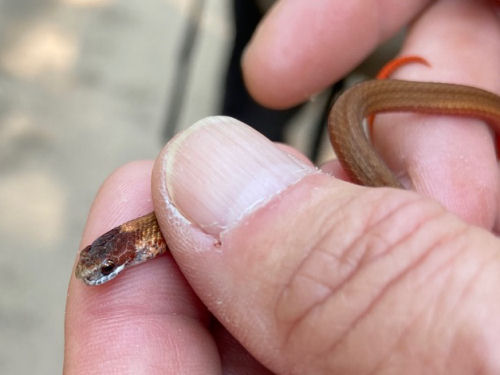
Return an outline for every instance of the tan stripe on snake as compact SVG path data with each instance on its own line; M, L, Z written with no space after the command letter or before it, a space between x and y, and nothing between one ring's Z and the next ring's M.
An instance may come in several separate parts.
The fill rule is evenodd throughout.
M441 83L400 81L396 80L373 80L356 85L345 92L335 103L330 112L328 125L331 142L343 167L354 181L367 186L378 187L384 186L402 188L401 184L372 146L365 135L362 123L363 119L371 114L386 112L409 112L476 117L486 121L496 129L500 131L500 97L490 92L473 87ZM159 228L154 212L147 215L125 223L104 234L81 251L75 273L77 278L82 279L87 285L99 285L112 279L125 269L153 258L167 251L167 246Z

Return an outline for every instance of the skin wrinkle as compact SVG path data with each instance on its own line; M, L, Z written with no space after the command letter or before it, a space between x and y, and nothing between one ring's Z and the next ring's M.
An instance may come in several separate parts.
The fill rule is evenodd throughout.
M285 283L282 291L279 295L277 299L276 308L280 305L280 301L284 299L283 295L285 294L287 290L291 288L293 281L297 278L300 271L310 258L318 244L322 242L326 238L330 235L329 231L324 231L319 239L306 250L304 251L307 255L301 260L294 271L289 278L289 282ZM353 196L341 205L335 208L336 211L341 211L347 206L351 204L358 197ZM324 215L330 218L336 217L335 215ZM330 224L335 227L337 222ZM275 311L275 316L281 315ZM334 256L334 254L330 254L328 255ZM283 341L286 342L287 338ZM284 336L287 337L287 335Z
M456 247L453 247L453 243L461 241L459 240L470 232L470 228L466 226L455 232L449 234L445 237L445 242L436 245L436 249L430 249L434 252L439 251L437 247L450 247L456 250ZM440 266L436 267L435 271L431 274L430 279L434 278L435 275L442 274L445 266L449 267L458 259L462 257L464 252L468 250L466 246L461 246L461 250L459 252L453 251L450 257ZM462 299L461 296L465 295L464 290L450 309L449 304L448 306L449 315L457 315L452 312L456 309L454 306L459 306ZM439 301L444 301L448 292L446 289L441 289L441 294L434 298ZM451 368L449 365L440 366L440 371ZM481 274L482 265L474 275L478 275ZM472 280L476 277L475 276L467 284L471 286L475 283ZM452 365L454 361L443 361ZM482 263L486 264L491 260L489 259ZM448 351L448 357L450 357L452 351ZM444 282L445 286L449 284L448 282ZM460 311L462 309L457 308L456 310ZM436 304L432 304L431 306L436 306ZM451 273L448 278L452 277ZM431 285L435 285L434 283L430 283ZM493 258L497 256L492 256Z
M323 248L317 246L313 244L307 252L308 255L302 260L297 269L292 276L291 279L294 280L301 278L308 280L316 281L316 283L327 288L331 292L335 292L332 286L322 282L319 278L315 280L312 275L309 275L299 271L303 266L311 260L312 253L317 254L317 253L326 255L337 261L341 260L336 254L323 249ZM317 244L322 243L330 234L326 232L318 239ZM291 287L290 284L289 282L288 287Z
M377 198L377 200L370 200L369 204L373 205L373 209L369 211L374 214L368 215L366 222L365 227L362 231L363 234L367 227L368 228L376 225L387 217L395 211L406 206L398 204L395 208L388 213L383 215L381 218L377 218L373 223L371 217L376 217L375 212L383 212L383 210L379 210L380 206L384 206L386 210L386 205L387 199L384 197L390 197L390 194L385 194ZM358 196L346 203L351 203L361 200ZM344 251L340 259L344 260L348 252ZM353 240L349 246L350 249L356 240ZM347 205L347 204L340 207L343 211ZM342 220L343 215L339 215L339 219ZM390 190L384 189L385 192ZM384 201L384 203L381 202Z
M310 259L311 254L314 254L313 249L318 247L319 242L320 243L331 234L329 231L325 231L317 241L306 250L307 256L302 259L296 268L296 270L290 275L289 279L290 281L285 284L281 293L279 293L274 314L276 317L280 315L276 310L278 310L277 306L281 305L279 301L283 300L286 290L291 288L291 284L293 284L293 280L297 278L301 268L303 268L304 264ZM359 200L359 196L353 196L339 206L335 207L335 211L344 211L346 207L350 205L354 202ZM343 215L325 215L325 218L332 219L330 218L338 217L339 220L343 220ZM328 253L327 251L323 251L324 253L341 260L346 263L347 263L343 257L336 257L336 255L332 253ZM335 221L331 226L336 228L338 222L339 221ZM286 333L284 342L288 342L288 335ZM337 291L330 286L328 288L333 292ZM349 263L353 266L356 264Z
M314 252L314 249L320 241L316 241L316 244L311 246L307 251L307 256L302 259L298 265L296 269L291 275L288 283L285 284L284 287L277 300L274 316L278 317L280 315L277 311L279 306L281 305L280 301L281 301L285 298L284 295L287 289L290 289L295 280L299 277L300 270L309 259ZM284 334L283 346L287 346L287 344L293 331L293 328L296 324L296 322L300 322L302 316L307 315L310 310L314 307L314 303L310 308L306 309L303 314L299 315L297 319L290 321L292 322L286 325L290 327ZM340 211L357 199L356 195L355 197L350 198L340 206L335 209ZM331 234L326 230L322 235L320 240L322 240ZM333 293L336 291L330 286L326 287ZM332 256L334 255L324 251L324 252ZM320 299L319 303L325 299ZM283 319L278 319L276 320L280 321Z
M421 319L423 315L429 311L426 305L434 306L434 302L427 302L425 306L423 303L417 315L406 324L404 329L402 330L398 339L387 352L388 354L382 358L371 373L377 373L382 367L385 361L391 358L393 353L397 353L396 349L403 346L401 343L404 338L410 336L410 329L416 326L416 322ZM453 252L450 258L443 262L443 266L438 267L431 274L429 279L433 279L435 275L442 274L442 267L446 265L450 266L455 259L459 258L466 249L465 247L460 253ZM468 232L468 228L466 227L446 237L449 238L454 239L462 236ZM429 250L429 254L434 253L441 244L436 244L436 246L432 246ZM445 300L440 295L432 298L436 300ZM422 263L423 263L427 257L422 258ZM446 289L441 289L443 294ZM433 283L428 283L431 285L436 285Z
M443 211L436 214L422 219L412 232L406 234L388 248L390 249L383 254L388 255L394 252L394 249L402 246L403 244L417 235L427 223L432 222L444 215ZM396 281L401 278L404 274L413 269L412 266L419 264L423 258L425 258L428 253L435 245L431 245L429 248L422 252L411 264L407 266L400 272L390 280L388 281L386 285L375 299L378 300L381 296L387 289L391 285ZM370 308L373 303L371 303L362 315L366 315L367 311L372 309ZM364 265L371 265L375 262L368 262ZM379 257L374 259L377 260L381 258ZM353 324L354 327L357 324Z
M452 312L456 310L460 311L461 309L457 307L460 305L461 297L465 294L462 292L461 296L459 296L453 306L447 306L447 311L448 309L450 315L457 315ZM452 350L450 345L450 350L447 350L446 360L442 362L449 365L443 366L446 370L446 368L450 368L449 366L453 364L454 361L449 361L452 356ZM453 262L462 256L463 252L467 250L464 246L460 252L454 252L452 257L450 258ZM439 300L444 301L447 294L446 289L441 289L441 294L435 299ZM462 236L468 232L467 228L466 228L459 232L458 236ZM435 273L439 273L441 271L441 267L436 269ZM457 342L457 338L452 338L450 341ZM452 278L452 275L449 275L448 278Z
M331 292L308 308L293 321L289 324L290 328L284 335L284 344L286 345L293 333L294 327L296 327L309 316L311 315L312 311L325 304L325 303L332 295L336 293L357 274L359 273L361 265L368 265L380 258L379 256L372 258L372 262L361 262L362 258L356 262L356 267L339 283L335 286L329 286L328 288ZM420 223L391 246L388 246L388 251L384 252L385 255L390 254L391 250L399 246L412 236L428 221L433 221L435 217L443 216L444 212L440 212L429 217L421 218ZM418 199L407 201L401 206L396 207L390 214L384 216L381 220L377 221L374 225L376 225L385 220L389 220L391 217L393 212L400 212L401 208L411 207L422 200L420 196ZM358 241L366 236L369 231L370 230L366 229L362 231L362 235L357 237L347 248L352 249ZM355 323L364 316L368 314L372 305L380 298L380 294L375 301L368 306L364 313L357 319L353 322ZM391 282L382 290L381 294L383 295L385 289L390 286ZM292 276L296 279L299 272L298 271ZM356 201L360 199L350 199L349 203ZM403 273L407 272L408 268L406 268ZM354 323L347 331L352 328ZM308 253L308 258L310 257L310 253ZM324 353L320 353L319 355L324 355ZM348 206L346 204L342 206ZM340 343L341 339L338 340Z
M376 364L373 370L368 374L376 374L384 366L384 362L388 361L397 350L394 348L400 347L403 340L410 335L410 328L415 326L415 322L419 320L426 310L423 306L420 311L415 317L415 318L410 321L401 332L399 336L397 341L392 345L390 350L387 351L387 354L382 357L380 361Z
M341 282L334 286L328 286L328 288L331 292L331 295L335 293L354 277L357 268L364 263L360 257L355 263L345 261L349 258L344 255L350 252L350 250L354 248L359 239L365 237L367 229L363 229L361 232L362 234L349 244L346 251L342 252L342 256L338 257L342 262L338 263L347 263L353 266L352 269ZM398 211L406 207L410 206L414 203L419 202L422 198L420 197L417 199L405 202L405 204L396 206L393 211L384 216L378 221L371 225L367 225L367 227L372 227L389 218L393 212ZM310 250L307 257L302 261L297 270L292 276L291 279L296 279L300 269L309 258L311 254ZM305 316L306 316L314 309L315 305L314 303L301 315L295 320L298 322ZM360 200L358 195L349 200L344 204L338 210L342 209L356 201ZM284 342L287 342L292 332L288 332L285 336ZM329 298L326 295L323 299L319 300L317 304L320 304ZM377 259L380 257L372 257L372 261ZM294 322L289 325L293 326ZM401 240L405 240L406 236ZM339 215L340 220L342 215ZM320 240L315 243L320 243ZM325 233L328 235L331 233ZM322 237L326 239L326 236ZM367 261L366 264L370 264ZM291 286L289 282L288 286Z
M498 258L498 256L496 253L492 253L492 255L483 261L477 266L477 271L468 279L470 280L463 282L465 286L460 294L457 298L455 304L449 307L449 310L453 316L455 311L460 311L463 309L460 309L461 301L466 301L467 294L474 295L470 292L477 284L476 282L484 272L482 271L494 262L492 261ZM456 254L455 258L459 258L467 249L464 245L463 250ZM458 235L461 237L470 231L467 227ZM456 332L459 333L460 331ZM462 304L465 305L465 303Z
M309 280L313 281L317 284L325 288L332 294L339 288L337 288L324 282L321 282L320 278L315 279L312 275L301 273L297 271L294 276L294 280L301 279ZM339 258L335 256L335 254L327 251L320 248L312 249L316 247L312 247L311 252L323 254L327 255L333 259L338 260ZM289 335L286 333L284 342L285 344L288 340ZM289 324L293 326L296 319ZM308 309L303 313L305 314L311 309ZM322 238L325 238L329 235L327 234ZM339 287L345 282L343 280ZM299 315L299 317L303 315ZM308 257L309 259L309 254Z
M463 299L465 299L465 295L471 291L476 284L476 280L479 279L480 275L482 275L482 270L484 269L491 264L493 260L498 258L498 254L494 253L490 257L483 261L478 267L478 269L476 273L471 277L470 281L465 284L466 285L464 289L461 294L461 298L463 295ZM465 248L464 246L464 250L465 252Z
M458 231L447 236L446 237L452 241L450 241L445 243L445 245L451 245L465 235L471 231L468 227L464 227L464 228ZM467 247L462 246L459 251L454 251L451 256L447 263L451 264L461 257L466 250L467 252ZM460 300L462 300L462 296L466 296L465 295L466 290L473 284L468 285L462 292L460 296L455 303L455 305L458 305ZM442 273L442 268L446 266L446 263L441 266L436 268L435 273ZM454 307L448 305L450 311L454 311ZM475 275L478 273L476 271Z
M363 312L360 313L357 318L353 321L348 329L329 347L323 352L318 354L318 356L322 356L326 353L332 353L335 349L338 346L354 327L358 325L361 320L371 312L371 311L386 294L388 290L400 280L407 275L410 270L414 269L414 266L422 263L432 251L432 249L436 246L432 245L407 267L400 272L397 276L393 277L372 301ZM413 235L429 222L432 222L446 214L442 212L424 219L414 232L404 238L406 239ZM403 239L390 248L393 249L405 241ZM318 304L312 308L316 308L321 304Z
M472 289L475 284L475 280L483 273L482 271L486 266L490 264L491 260L497 258L495 252L492 256L485 260L477 267L477 271L470 278L465 284L466 286L460 295L456 298L456 302L446 310L450 310L450 315L455 315L452 311L461 311L460 307L460 301L466 300L465 296L467 295L468 290ZM446 236L454 240L451 242L456 242L465 235L471 231L467 227L457 233L459 234L452 235ZM467 247L462 246L462 250L458 253L454 252L454 255L451 259L455 260L463 256L463 252L467 251ZM435 273L441 273L441 267L436 269ZM442 299L438 298L438 300L444 300L444 296ZM451 363L454 361L449 361L445 363ZM451 355L451 351L448 356L449 358ZM458 338L453 341L457 342ZM445 293L444 289L442 293Z
M430 274L429 278L432 279L437 275L443 273L443 269L452 264L455 260L460 258L464 251L468 250L464 246L463 249L458 252L454 251L443 263L436 267L435 271ZM468 232L468 228L466 227L445 237L454 240L455 235L456 236L460 237L464 235ZM437 244L436 247L445 247L450 243L446 242L443 244Z
M442 273L442 268L453 263L458 259L462 257L464 252L467 251L467 247L463 246L459 252L453 252L452 256L451 256L449 261L444 263L442 267L436 268L434 274ZM464 228L453 235L446 236L451 239L452 239L452 243L457 241L471 231L468 227L464 227ZM465 289L461 294L456 300L453 306L449 307L448 310L452 313L449 315L456 315L452 312L456 310L461 311L461 310L458 306L460 305L460 301L463 300L462 296L465 296ZM436 299L444 302L447 291L444 288L441 293ZM448 352L447 358L450 358L451 354L451 348ZM453 364L454 361L448 361L443 361L445 363ZM480 273L481 266L475 274L476 275ZM472 280L467 284L472 286ZM452 278L452 275L449 275L448 278ZM445 369L450 367L444 366ZM471 278L475 280L475 277ZM452 340L456 342L456 339ZM443 294L443 297L440 295Z
M405 209L410 207L417 206L423 201L425 202L426 200L419 196L413 200L409 200L395 207L391 211L385 210L381 211L386 213L371 224L368 220L369 223L365 232L363 232L365 236L370 236L376 239L382 240L384 238L380 235L374 235L370 232L377 226L385 222L390 219L393 215L399 214ZM358 263L362 265L365 264L365 258L367 264L371 263L386 253L382 252L375 256L371 254L370 249L367 249L367 251L364 251L362 257L358 259ZM361 240L364 236L360 236L350 245L350 249L355 248L357 244L356 242ZM407 235L411 235L415 228L408 228L409 233L402 237L401 240L407 239ZM374 242L369 240L366 246L368 248L370 243ZM389 248L389 242L384 240L387 245L386 247ZM391 246L397 245L399 241Z
M418 197L417 199L408 201L395 207L395 208L379 219L372 224L368 224L364 230L362 235L357 237L348 247L343 253L343 256L351 252L357 246L359 241L365 237L370 235L370 230L373 230L374 227L389 220L393 216L400 213L404 209L413 206L422 201L422 197ZM387 252L380 253L378 256L367 256L367 251L363 251L361 257L357 259L356 263L359 265L369 264L374 262L381 256L386 254ZM391 246L397 246L401 242L408 238L419 226L409 229L409 233L406 234ZM368 241L368 244L364 246L369 248L369 244L374 241ZM375 238L380 239L382 237L377 236L372 237ZM367 259L367 262L362 260ZM389 248L390 244L386 246Z
M382 299L390 287L403 278L409 271L413 270L415 266L419 264L428 256L434 245L432 245L418 256L418 257L386 283L386 286L382 288L379 293L358 316L352 323L350 328L351 330L358 325L359 322L372 311L377 302ZM438 218L442 217L445 213L441 212L430 217L426 218L416 227L414 231L406 235L400 240L390 247L389 251L386 252L386 255L391 254L396 247L401 247L402 244L409 239L415 236L427 223L432 222ZM339 344L342 338L346 336L349 333L347 332L340 337L336 344L332 346L328 352L333 351L335 347Z

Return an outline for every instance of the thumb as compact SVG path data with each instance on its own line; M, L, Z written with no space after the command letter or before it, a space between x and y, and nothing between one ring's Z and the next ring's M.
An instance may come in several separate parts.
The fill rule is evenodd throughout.
M375 372L388 365L393 369L421 362L431 367L464 370L464 361L470 368L478 365L477 342L499 342L500 329L484 333L484 324L500 326L496 320L500 311L500 300L495 287L499 282L498 240L488 233L465 224L443 210L439 205L412 192L389 189L369 189L340 181L281 149L252 129L233 119L217 117L203 120L172 140L157 159L153 173L153 200L160 225L174 256L186 278L202 300L227 329L262 363L276 373L356 373ZM450 364L450 356L460 353L467 351ZM459 335L465 320L468 334Z

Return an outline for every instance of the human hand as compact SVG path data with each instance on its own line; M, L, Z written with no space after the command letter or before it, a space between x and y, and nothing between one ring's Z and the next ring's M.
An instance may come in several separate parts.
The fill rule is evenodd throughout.
M114 372L121 373L269 373L262 364L279 373L439 373L498 373L498 323L499 241L488 232L463 223L431 201L409 192L386 189L369 189L348 184L316 171L306 161L291 161L281 151L245 127L231 125L222 120L210 120L178 136L159 157L153 175L154 208L178 266L169 255L130 270L108 284L93 289L72 278L68 294L65 372L70 373ZM149 181L150 163L133 163L114 173L101 190L92 209L82 241L84 246L107 229L152 210ZM468 203L462 207L453 192L445 203L468 220L489 227L493 204L484 213ZM430 176L441 177L453 154L448 147L448 159L440 160L439 171L423 171L424 163L409 175L419 191L418 177L428 185ZM480 180L484 202L498 201L497 191L483 191L490 174L486 170ZM477 137L466 129L480 127L464 123L465 137L457 137L453 123L453 143ZM405 54L419 54L431 60L434 69L436 61L423 52L405 50ZM407 79L415 66L397 72ZM226 328L211 322L207 308ZM414 152L404 156L421 164ZM466 162L468 167L482 150L475 146L476 156ZM495 81L481 86L491 90ZM241 344L257 358L251 358ZM377 135L385 130L377 125Z
M155 163L152 178L153 207L173 256L160 257L125 272L110 283L92 288L73 278L69 286L66 325L66 373L163 373L182 374L240 373L265 374L271 372L286 374L369 373L497 373L500 365L496 350L500 341L500 273L499 240L485 230L463 223L436 203L413 192L385 188L371 189L347 183L321 172L297 154L273 144L248 127L227 118L209 118L171 140ZM152 210L149 182L151 163L138 161L119 170L106 181L92 208L82 241L82 247L111 227ZM211 313L222 325L211 322Z
M250 45L243 59L243 70L249 90L257 100L266 105L282 108L303 101L349 72L379 44L421 12L409 29L401 55L419 55L428 60L432 67L412 64L399 69L392 77L400 79L457 83L475 86L500 94L500 81L498 71L500 64L500 24L498 14L498 1L374 1L352 2L327 0L310 2L289 0L280 2L267 16ZM500 179L495 146L490 129L483 122L473 119L409 114L377 115L373 143L394 172L421 193L435 198L447 208L467 221L498 232L500 227L499 210Z

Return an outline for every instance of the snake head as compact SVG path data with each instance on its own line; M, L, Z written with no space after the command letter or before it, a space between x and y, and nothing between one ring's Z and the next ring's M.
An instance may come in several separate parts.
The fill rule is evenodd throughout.
M81 250L79 260L75 270L75 276L80 279L88 285L100 285L114 278L122 271L130 266L139 264L166 252L168 248L162 235L154 212L127 222L111 230L97 238L92 244Z
M90 245L81 250L79 260L75 270L75 276L83 281L88 285L100 285L114 278L126 267L130 260L130 256L127 256L127 245L119 226L104 234L98 238Z

